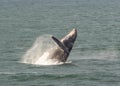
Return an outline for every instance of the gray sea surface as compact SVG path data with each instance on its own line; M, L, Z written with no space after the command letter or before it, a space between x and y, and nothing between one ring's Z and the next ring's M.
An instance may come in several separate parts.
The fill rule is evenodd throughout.
M120 0L0 0L0 86L120 86ZM56 37L60 39L75 27L78 31L78 36L73 49L68 59L71 63L60 65L49 66L45 66L29 64L21 63L21 59L26 52L33 44L37 38L46 34L54 35Z

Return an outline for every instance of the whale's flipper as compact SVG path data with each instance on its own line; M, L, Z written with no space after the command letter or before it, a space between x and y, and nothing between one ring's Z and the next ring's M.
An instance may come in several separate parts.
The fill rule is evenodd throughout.
M51 38L53 39L60 48L64 50L64 52L67 52L68 54L68 51L65 46L64 46L62 42L59 41L56 37L52 36Z

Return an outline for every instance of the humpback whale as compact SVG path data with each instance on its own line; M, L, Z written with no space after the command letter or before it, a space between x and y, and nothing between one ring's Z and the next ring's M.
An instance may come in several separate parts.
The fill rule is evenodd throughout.
M74 29L73 30L69 32L66 36L59 40L60 39L58 39L54 36L50 36L50 40L51 40L53 41L46 40L48 41L44 40L46 41L44 42L45 41L41 39L43 38L40 38L36 39L35 43L33 45L25 54L22 59L23 64L24 63L27 63L39 65L51 65L62 64L66 62L69 55L72 49L77 36L77 31L78 30ZM48 44L48 43L45 42L47 42L51 42L50 43L50 47L48 47L49 45L45 45L47 46L44 48L45 44L42 43L45 43ZM53 44L51 47L51 43ZM42 49L43 47L43 51Z
M59 63L60 62L65 63L66 62L69 55L72 49L77 36L77 31L78 30L74 29L71 31L64 37L60 40L53 36L51 37L57 45L53 50L48 51L48 55L49 59L54 60L52 61L57 61Z

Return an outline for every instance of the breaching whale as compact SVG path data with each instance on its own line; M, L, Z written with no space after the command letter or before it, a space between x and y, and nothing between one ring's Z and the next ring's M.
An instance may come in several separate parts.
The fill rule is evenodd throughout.
M43 40L44 38L43 37L37 38L35 42L31 48L25 53L22 59L22 62L25 63L39 65L51 65L62 64L66 62L69 55L72 49L77 36L77 31L78 30L74 29L73 30L69 32L66 36L61 39L60 40L53 36L50 36L50 41L49 39L47 40L45 40L47 39ZM49 37L49 36L45 36L48 37ZM48 44L49 43L51 44ZM45 46L47 47L44 47Z
M59 40L55 37L53 36L51 37L57 45L54 49L53 51L47 51L49 52L49 56L48 57L52 60L59 62L61 62L65 63L73 47L75 41L77 37L77 31L78 30L74 29L71 31L64 37L60 40Z

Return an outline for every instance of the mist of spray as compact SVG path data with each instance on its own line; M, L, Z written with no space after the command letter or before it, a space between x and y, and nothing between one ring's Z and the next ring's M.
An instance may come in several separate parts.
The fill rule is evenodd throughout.
M31 64L42 65L48 65L52 63L53 63L51 59L47 59L50 57L48 57L50 52L47 51L49 51L54 52L54 48L57 46L53 40L51 39L51 35L43 35L45 36L41 36L37 38L31 48L27 50L27 51L24 55L22 59L22 62L25 63Z

